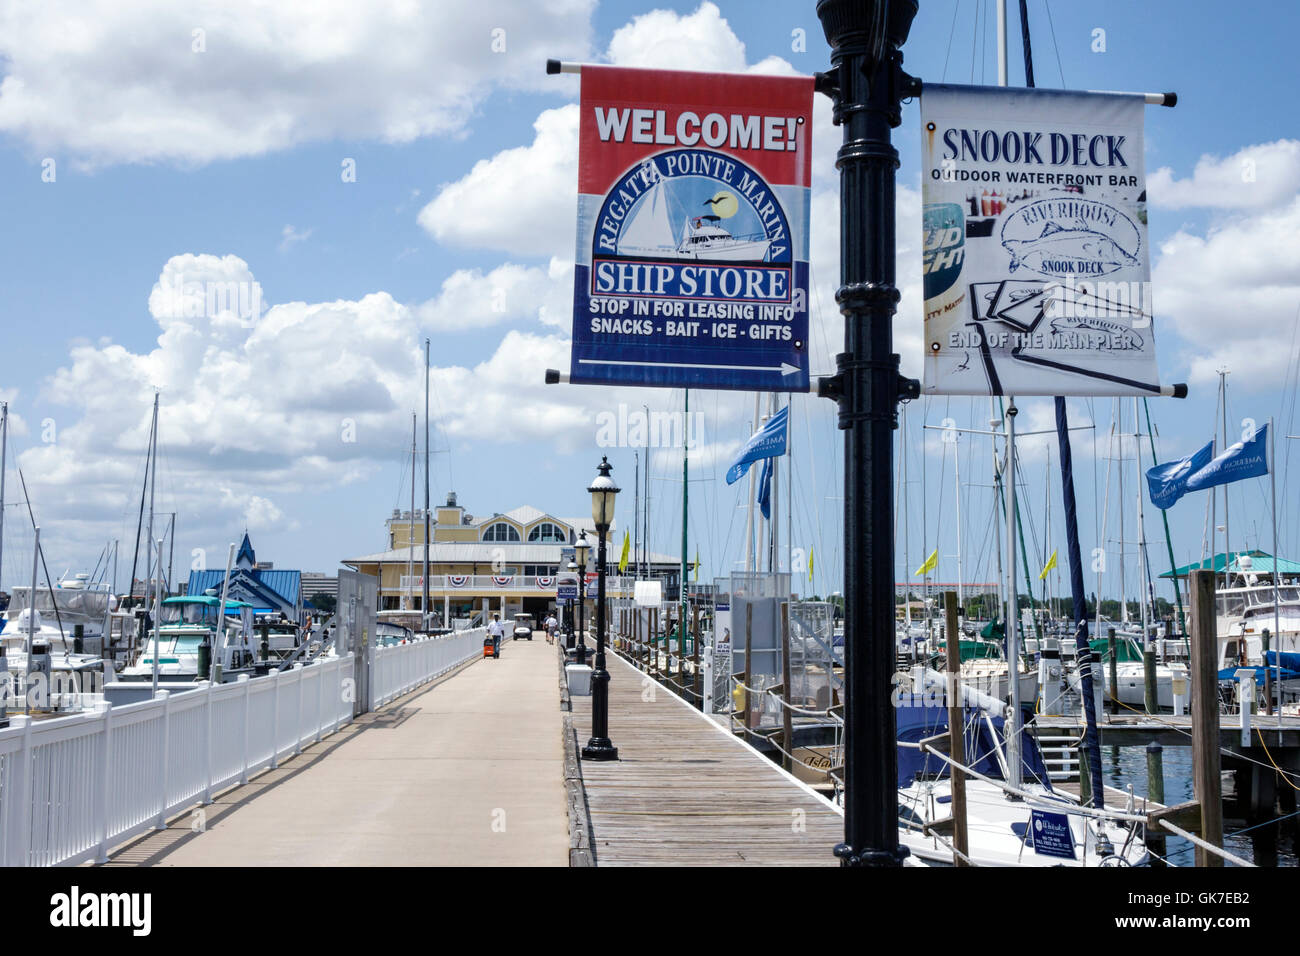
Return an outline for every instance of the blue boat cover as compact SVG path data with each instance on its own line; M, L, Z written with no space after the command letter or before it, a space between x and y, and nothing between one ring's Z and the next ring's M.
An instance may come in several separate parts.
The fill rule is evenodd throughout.
M964 763L978 772L993 779L1005 779L995 751L1001 748L1004 719L996 715L986 722L982 711L969 707L964 709L966 757ZM947 709L934 704L931 697L902 695L895 710L897 741L913 743L946 732L948 728ZM905 787L920 779L946 778L949 774L948 764L935 756L911 747L898 747L897 752L898 786ZM1046 769L1032 737L1026 734L1022 736L1023 780L1036 780L1051 789ZM992 725L998 735L995 740L988 723Z

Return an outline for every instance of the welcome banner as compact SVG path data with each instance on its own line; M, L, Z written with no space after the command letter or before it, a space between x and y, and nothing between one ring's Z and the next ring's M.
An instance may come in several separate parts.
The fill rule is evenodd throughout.
M1160 393L1152 321L1143 147L1144 97L1135 95L926 84L921 104L923 167L924 391L934 394L1121 395Z
M578 218L571 382L788 391L808 389L808 225L813 79L643 70L582 66Z

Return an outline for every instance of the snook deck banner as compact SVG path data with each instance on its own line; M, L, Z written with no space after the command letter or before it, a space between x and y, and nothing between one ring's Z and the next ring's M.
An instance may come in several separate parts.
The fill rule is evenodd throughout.
M1151 302L1143 145L1144 97L1135 95L926 84L922 98L924 333L924 392L934 394L1101 395L1159 394Z
M781 391L809 389L808 336L809 183L813 79L643 70L583 65L581 83L578 220L570 382Z

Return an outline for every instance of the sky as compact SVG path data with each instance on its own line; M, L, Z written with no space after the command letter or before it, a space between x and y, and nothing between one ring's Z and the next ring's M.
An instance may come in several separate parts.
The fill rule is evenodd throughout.
M522 0L275 3L54 1L0 3L0 277L5 294L0 397L11 405L1 586L30 575L31 531L17 470L25 481L51 573L93 569L108 541L120 541L118 583L125 588L136 531L152 400L159 394L158 527L175 517L176 574L221 561L246 529L262 561L331 573L341 560L384 548L386 516L409 503L412 413L423 413L423 339L431 339L432 501L452 490L479 516L530 504L556 515L583 514L599 457L608 454L622 488L618 517L628 523L649 471L649 530L654 551L679 553L682 515L681 449L631 447L600 426L638 412L681 410L681 391L543 384L545 368L568 369L576 195L578 78L544 75L546 58L689 70L810 74L830 62L813 4L752 0L677 3ZM1178 92L1176 109L1147 108L1145 142L1157 338L1162 381L1189 383L1190 397L1149 402L1160 459L1186 455L1213 436L1219 368L1228 368L1228 430L1276 417L1282 554L1299 550L1300 509L1288 506L1300 298L1300 110L1290 97L1297 9L1279 2L1226 22L1204 2L1028 2L1038 86ZM922 424L987 427L988 400L931 398L907 408L896 565L900 581L937 548L943 580L956 580L959 529L964 580L993 580L992 457L986 438L963 438L958 483L950 447ZM793 398L793 474L779 477L782 548L791 547L798 591L826 594L841 588L842 445L831 402L806 395ZM701 558L700 581L729 573L744 557L746 485L725 486L721 475L752 427L753 394L693 391L688 556ZM1124 468L1106 458L1114 401L1070 400L1082 548L1118 551L1123 512L1128 595L1136 582L1137 468L1130 439ZM924 0L904 51L906 69L928 81L997 83L993 0ZM824 96L814 109L812 202L813 372L830 373L844 333L833 299L838 277L837 130ZM906 373L920 375L920 115L910 102L897 131L900 304L894 339ZM1020 443L1027 543L1036 559L1065 545L1054 437L1029 435ZM1266 481L1233 485L1228 502L1231 545L1272 548ZM1203 494L1189 496L1167 514L1177 562L1199 559L1207 521ZM177 294L177 282L235 282L243 297L210 311ZM1155 572L1169 566L1161 515L1146 505L1145 531ZM1052 403L1020 399L1022 433L1052 427ZM1020 44L1012 40L1010 84L1023 84ZM1120 430L1134 431L1132 401L1125 402ZM1102 591L1118 595L1119 575L1108 569Z

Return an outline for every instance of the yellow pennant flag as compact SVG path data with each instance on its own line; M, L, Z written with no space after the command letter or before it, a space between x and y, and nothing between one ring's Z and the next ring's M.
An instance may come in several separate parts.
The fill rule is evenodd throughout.
M938 557L937 547L926 560L913 574L920 576L927 574L937 567Z
M698 581L698 572L700 564L699 552L697 547L693 569L693 581Z
M1051 556L1037 578L1041 581L1045 579L1049 571L1057 566L1057 551L1054 550Z
M808 564L808 580L811 582L813 578L814 564L815 548L810 548Z
M629 532L625 530L624 539L618 567L621 575L625 572L629 562L630 546Z

